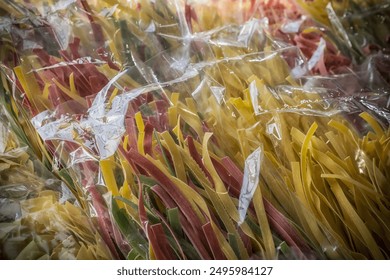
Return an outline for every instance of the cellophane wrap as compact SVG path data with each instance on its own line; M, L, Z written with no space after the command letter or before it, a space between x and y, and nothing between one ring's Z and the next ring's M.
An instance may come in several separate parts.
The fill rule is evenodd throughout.
M250 1L112 0L23 1L7 0L1 3L1 74L7 112L13 115L25 133L32 150L73 195L70 203L45 190L45 182L35 196L43 201L38 207L74 208L82 217L89 244L76 248L83 253L66 255L35 253L37 242L25 246L32 257L70 257L130 259L388 259L390 252L389 206L390 154L389 44L385 22L377 35L371 33L366 18L380 13L383 22L389 21L388 1L374 1L368 11L356 9L357 1ZM108 253L95 244L101 236ZM61 230L71 232L73 227L64 222Z
M111 259L110 254L101 237L94 226L90 218L80 206L72 192L66 185L51 174L33 154L30 148L22 141L26 139L23 132L7 113L4 107L0 107L0 233L0 259L38 259L42 260L55 259Z

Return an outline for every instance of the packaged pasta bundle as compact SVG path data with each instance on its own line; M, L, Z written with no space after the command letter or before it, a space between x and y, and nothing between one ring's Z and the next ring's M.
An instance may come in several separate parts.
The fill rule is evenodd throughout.
M101 243L101 238L84 211L79 207L76 199L69 188L62 182L57 179L31 154L31 150L20 139L15 131L19 131L20 136L24 134L16 124L12 125L2 106L0 112L0 242L0 259L107 259L111 257L105 245Z
M345 0L341 1L323 0L310 1L302 0L297 0L301 7L305 10L316 20L327 26L331 27L334 35L340 43L344 44L345 48L349 51L351 56L356 62L360 63L369 55L383 52L387 54L390 47L389 39L390 35L389 25L390 19L390 2L387 0L371 0L367 1L355 0Z
M312 74L330 75L349 72L352 60L349 56L349 52L333 33L332 29L316 21L311 16L305 15L294 1L277 0L241 1L230 1L187 1L186 12L186 17L190 30L196 32L208 30L231 23L242 24L251 19L262 19L267 32L280 45L288 44L298 46L301 51L307 60L312 60L308 65Z
M115 258L124 257L120 251L128 251L127 245L121 241L123 238L111 221L107 211L107 206L102 196L89 181L94 181L99 165L87 164L82 170L86 180L78 180L78 168L69 167L74 164L73 157L78 156L77 151L84 153L82 149L77 150L77 143L64 142L62 137L43 143L30 122L31 118L47 110L55 111L56 116L66 116L77 119L87 112L97 93L112 81L113 84L122 67L136 67L162 51L179 45L185 31L181 21L181 14L176 13L175 2L156 1L154 4L149 1L140 1L137 5L113 7L108 9L98 1L51 1L53 5L40 1L14 1L10 0L0 3L3 12L2 41L2 78L4 87L11 97L11 109L17 116L34 147L34 150L56 174L66 181L70 181L82 207L92 216L97 216L97 225ZM133 77L125 86L131 88L147 83L148 78L143 71L137 77ZM173 75L160 69L161 74ZM177 59L186 54L178 54Z
M124 117L120 115L121 110L110 116L111 128L101 123L101 108L88 108L94 103L98 104L102 94L96 96L97 92L108 94L111 101L120 92L158 81L163 82L185 74L191 62L205 62L221 57L237 56L241 53L246 53L250 47L262 49L267 45L272 49L272 41L264 36L260 28L256 28L252 33L239 37L242 32L253 26L259 27L262 22L252 21L243 26L235 26L204 34L198 34L199 43L184 44L183 48L173 48L143 63L147 59L140 54L150 53L156 44L151 44L146 48L129 50L129 55L115 62L122 67L129 67L128 58L134 59L131 75L124 75L111 60L103 61L80 55L92 50L89 42L85 47L81 38L74 38L73 42L69 39L68 51L58 50L59 57L55 55L56 51L54 47L49 49L38 40L33 47L16 45L4 59L4 67L7 78L16 84L16 88L8 87L16 103L15 108L20 111L27 111L27 115L35 116L32 123L38 127L38 132L45 141L45 145L51 162L55 169L61 169L60 176L65 173L70 175L82 205L92 214L97 213L98 225L104 239L110 248L113 255L119 258L127 255L129 248L107 214L107 206L102 195L107 191L102 186L100 166L97 159L115 151L115 143L120 141L123 131L121 121ZM39 33L41 28L34 22L25 21L23 26L11 24L10 41L19 41L25 43L23 39L35 32ZM86 127L74 127L68 124L83 119L85 114L97 119ZM290 63L294 64L294 57L302 64L301 58L295 52L294 48L285 48L284 56L291 52ZM183 40L186 34L183 27L176 35L175 41ZM53 134L58 124L61 132L50 138L46 135L47 131ZM131 47L136 39L126 37L132 35L123 31L124 40L131 40ZM101 127L98 139L91 131L90 126L97 129ZM57 30L49 24L46 28L52 32ZM40 128L42 120L49 125L44 128ZM16 63L9 57L20 58ZM202 41L214 41L211 45ZM172 71L163 71L164 66ZM159 33L150 31L152 36ZM58 121L53 127L53 119ZM118 125L112 126L114 119ZM202 48L209 50L201 53ZM103 17L102 21L111 19ZM165 34L157 36L169 37ZM115 89L109 88L115 84ZM50 154L55 157L51 160ZM12 69L12 63L16 64Z
M231 55L210 61L189 64L185 71L174 80L161 82L157 71L150 74L159 81L129 90L122 90L131 77L138 76L139 68L132 68L120 74L111 85L97 95L85 118L78 120L68 119L69 126L78 131L88 126L88 136L75 134L45 113L33 120L42 137L49 139L74 137L91 154L100 154L98 174L102 176L100 183L112 194L107 197L113 218L130 245L129 258L183 259L312 258L388 258L387 238L388 230L386 224L388 220L386 185L389 170L387 142L389 138L388 119L379 117L383 125L376 121L370 107L362 106L371 102L377 104L377 112L388 110L380 101L389 97L369 91L358 94L363 84L352 90L343 85L340 77L322 81L315 77L294 78L293 74L305 67L298 58L291 63L295 47L276 49L265 43L264 51L240 55L235 45L231 45L217 33L212 34L223 44L224 53ZM211 57L209 43L197 41L193 52L196 57ZM372 225L366 225L367 215L371 217ZM351 74L349 82L356 83ZM362 203L373 207L357 206ZM171 59L172 69L176 61Z
M326 77L310 76L311 70L322 61L326 43L323 34L315 39L316 50L303 56L305 41L284 40L271 30L266 18L257 19L252 15L276 1L241 1L244 16L240 19L232 17L227 25L222 18L212 23L208 9L196 14L193 1L136 1L127 7L119 0L110 8L97 1L54 2L68 4L54 11L34 1L22 5L8 0L6 7L19 10L23 7L38 7L22 24L11 21L2 44L18 41L2 58L7 92L12 96L11 111L22 113L35 130L55 170L66 171L74 185L73 191L90 216L95 217L99 231L114 258L147 259L389 259L389 192L387 186L390 175L388 85L377 75L369 76L367 69L379 63L369 61L357 71ZM42 42L41 28L58 38L53 48ZM60 16L69 28L56 29L56 24L45 20L52 15Z

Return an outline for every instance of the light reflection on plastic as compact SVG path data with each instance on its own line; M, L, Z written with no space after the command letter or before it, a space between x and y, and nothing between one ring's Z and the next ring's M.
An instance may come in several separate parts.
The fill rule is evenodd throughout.
M218 103L218 104L222 104L223 98L224 98L225 88L223 87L214 86L210 86L210 90L211 90L215 98Z
M261 146L252 153L248 157L245 162L244 175L241 192L240 193L238 210L239 214L239 225L243 223L249 206L259 182L260 175L260 171L263 155L263 147Z
M281 30L282 32L287 33L295 33L299 32L301 26L304 21L306 20L306 16L302 16L299 20L291 21L289 21L282 25Z
M260 113L258 103L258 89L256 85L256 81L252 81L249 86L249 89L251 100L255 115L259 115Z
M307 63L307 66L306 64L300 65L298 65L292 69L292 77L296 78L297 79L303 77L308 71L312 70L315 65L319 62L324 53L326 47L326 43L324 39L322 38L321 37L317 48Z
M356 153L355 156L355 160L357 164L358 169L360 174L364 174L366 169L366 164L364 159L365 157L365 155L363 151L359 149Z
M280 129L278 124L274 122L270 123L268 123L266 127L266 132L268 135L272 135L274 137L278 140L281 140L281 136Z

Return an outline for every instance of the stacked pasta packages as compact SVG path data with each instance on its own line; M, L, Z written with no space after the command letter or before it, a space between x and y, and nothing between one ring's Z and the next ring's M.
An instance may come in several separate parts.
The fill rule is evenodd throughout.
M67 221L50 232L68 233L89 243L77 242L80 254L54 254L50 257L103 258L109 256L96 244L100 235L113 258L125 259L388 259L390 254L390 188L389 80L386 71L388 41L375 42L364 32L365 44L352 44L353 32L360 32L366 14L356 10L358 2L298 1L299 6L288 1L146 1L105 0L101 1L8 1L2 1L2 79L8 112L18 121L35 153L52 172L66 183L100 234L92 233L81 209L60 199L51 191L35 191L34 205L22 209L50 208L56 211L44 212L48 220L58 217ZM19 258L48 256L36 253L38 240L26 246ZM376 0L369 16L388 11L388 4ZM66 219L71 210L80 214L80 225ZM380 45L366 53L362 50L371 44ZM389 21L389 14L381 14L383 21ZM352 31L346 24L357 26ZM37 230L26 227L25 232ZM7 223L0 231L10 227Z

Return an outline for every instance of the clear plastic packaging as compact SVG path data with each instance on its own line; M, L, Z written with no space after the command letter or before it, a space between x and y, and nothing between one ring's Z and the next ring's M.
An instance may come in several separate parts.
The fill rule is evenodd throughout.
M19 127L10 125L10 119L5 113L4 109L0 106L0 259L63 259L110 259L111 257L105 245L101 243L101 238L86 214L80 207L75 197L67 186L56 178L31 154L31 150L23 144L14 132Z
M288 44L297 46L305 57L310 60L309 69L313 74L330 75L348 72L352 61L350 51L344 42L340 41L338 36L334 35L330 26L323 25L321 20L318 22L303 13L296 2L309 9L312 15L322 11L316 5L322 6L325 1L314 1L313 6L309 3L303 5L302 1L268 0L260 0L256 1L216 1L211 3L207 3L200 1L187 1L186 18L190 29L195 32L205 31L220 25L226 25L226 22L239 24L243 24L252 19L259 19L264 22L263 26L267 33L271 35L275 43L282 45ZM223 10L220 6L226 6ZM325 5L323 9L325 12Z
M325 54L340 55L322 29L308 30L309 20L296 13L279 27L267 18L255 19L276 2L282 10L281 1L268 1L266 7L258 1L234 1L235 5L242 5L242 13L226 21L222 10L213 26L207 16L213 13L201 12L205 19L194 13L196 6L215 9L214 4L157 0L139 1L125 8L119 0L117 6L105 7L95 1L58 1L53 11L37 4L38 18L20 25L10 18L6 19L2 43L16 42L2 58L3 80L7 79L6 89L15 102L12 111L19 110L40 136L54 171L70 177L81 205L96 222L99 232L114 258L141 259L376 259L389 258L389 195L387 185L389 178L389 84L376 56L370 56L365 64L351 66L349 60L341 63L345 68L340 75L324 61ZM46 45L38 35L42 28L57 35L54 44ZM304 54L304 43L310 39L314 46ZM46 21L53 16L61 27Z
M390 36L389 24L390 18L390 2L387 0L344 0L340 1L326 0L327 1L319 0L312 1L302 0L297 0L301 7L307 12L316 20L325 25L333 29L333 36L341 47L350 53L348 55L359 63L362 63L368 55L380 53L389 51L390 44L389 40Z

